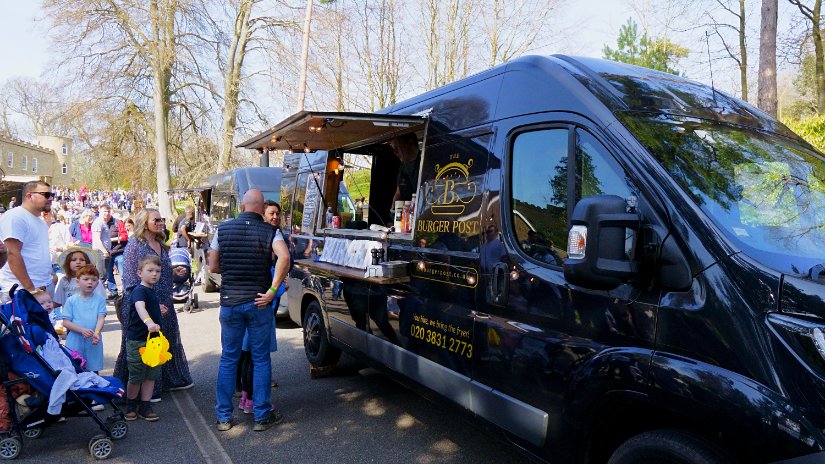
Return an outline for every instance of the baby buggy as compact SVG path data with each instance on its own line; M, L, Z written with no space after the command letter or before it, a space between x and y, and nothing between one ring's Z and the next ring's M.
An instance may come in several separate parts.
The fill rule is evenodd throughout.
M8 431L0 432L0 459L14 459L21 453L23 445L22 438L35 439L41 436L46 428L66 418L87 417L96 422L102 433L91 437L87 447L95 459L107 459L113 450L113 440L123 439L129 430L123 413L113 402L122 397L125 391L120 380L112 377L101 377L85 371L73 357L69 350L59 344L48 314L28 291L22 290L15 293L12 288L12 301L0 307L0 360L3 387L1 393L7 398L11 426ZM30 398L38 401L25 401L26 407L19 406L11 391L20 383L27 383L34 392ZM94 404L111 404L114 413L102 420L92 409ZM13 380L8 379L8 372L14 373L18 378Z
M188 249L182 248L170 248L169 255L173 272L173 291L172 295L173 303L183 303L183 310L190 313L193 308L198 308L198 297L194 290L194 278L192 270L192 261Z

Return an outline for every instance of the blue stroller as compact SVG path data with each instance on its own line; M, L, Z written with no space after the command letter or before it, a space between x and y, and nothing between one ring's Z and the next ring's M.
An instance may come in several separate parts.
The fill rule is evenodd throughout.
M12 301L0 307L0 363L4 367L3 372L10 371L21 378L13 380L1 379L8 400L12 425L10 431L0 433L0 459L15 459L22 451L22 437L33 439L40 438L44 429L64 418L79 417L89 417L98 424L102 433L91 438L88 445L92 458L107 459L113 450L113 441L126 437L128 429L123 412L114 404L114 400L120 398L125 394L121 380L111 377L103 377L109 386L91 386L87 388L69 389L65 392L65 403L51 406L53 414L48 413L50 396L53 386L61 375L65 379L81 378L92 379L99 384L100 378L86 373L72 357L68 349L56 343L57 337L48 314L28 291L11 289ZM25 382L44 399L38 404L33 404L28 412L20 411L12 394L12 386ZM92 409L93 404L111 404L115 412L103 421ZM73 371L64 372L51 368L55 361ZM56 414L54 408L61 408ZM46 358L53 360L51 365Z
M198 308L198 297L194 290L194 278L192 270L192 261L188 249L181 247L169 249L169 254L171 265L173 269L173 292L172 294L173 304L180 303L184 304L183 308L186 312L190 312L194 308Z

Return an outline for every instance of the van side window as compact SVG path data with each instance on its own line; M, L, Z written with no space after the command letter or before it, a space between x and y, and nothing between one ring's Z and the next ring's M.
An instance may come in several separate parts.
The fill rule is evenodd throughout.
M617 165L605 147L594 137L590 133L577 128L576 159L577 168L576 177L576 192L575 197L576 201L584 197L606 194L616 195L626 199L632 195L623 172Z
M512 152L512 222L518 242L524 252L537 260L556 265L561 265L562 254L565 247L567 231L567 176L569 131L566 127L526 132L518 135L514 141Z
M582 129L554 128L521 133L513 141L511 190L512 194L512 221L515 236L523 252L534 259L552 265L561 266L567 255L566 250L567 234L569 229L568 212L572 210L579 199L593 195L612 194L627 199L635 195L623 171L602 143L591 134ZM573 195L569 195L568 174L569 135L575 130L575 151L573 159L576 167ZM633 243L632 234L629 230L627 245L629 254Z

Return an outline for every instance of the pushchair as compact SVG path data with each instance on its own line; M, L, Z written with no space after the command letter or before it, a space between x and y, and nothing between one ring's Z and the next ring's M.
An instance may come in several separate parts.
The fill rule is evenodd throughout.
M59 344L48 314L28 291L22 290L14 292L16 285L9 294L13 297L10 302L0 306L0 364L2 368L3 392L8 400L11 427L8 431L0 432L0 459L14 459L21 453L23 445L22 437L33 439L39 438L47 427L66 418L89 417L97 423L102 433L91 437L87 448L95 459L107 459L113 450L113 440L123 439L129 430L123 412L114 404L114 400L122 398L125 393L121 380L111 377L102 377L86 372L72 356L69 350ZM40 401L27 404L28 408L20 407L12 394L13 386L26 382L36 392ZM91 408L96 404L111 404L114 413L102 420ZM7 379L7 372L15 373L19 378L14 380ZM65 401L61 405L57 398L65 394ZM55 364L62 369L54 370Z
M198 297L194 290L194 279L192 267L192 261L188 249L182 248L170 248L169 255L173 272L173 290L172 295L173 303L184 303L183 310L190 313L193 308L198 308Z

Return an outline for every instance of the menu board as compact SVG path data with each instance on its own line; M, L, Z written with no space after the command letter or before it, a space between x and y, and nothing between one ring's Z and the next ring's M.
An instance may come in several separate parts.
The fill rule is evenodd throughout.
M319 192L319 185L321 185L320 173L311 173L307 177L307 181L302 220L301 229L304 233L314 233L313 223L317 215Z

